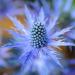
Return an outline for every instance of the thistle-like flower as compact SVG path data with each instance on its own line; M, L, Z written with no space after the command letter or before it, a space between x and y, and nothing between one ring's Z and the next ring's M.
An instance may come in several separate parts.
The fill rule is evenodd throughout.
M33 15L32 15L28 8L25 5L25 13L27 21L27 22L29 26L28 28L25 28L24 25L21 24L18 20L18 19L9 15L8 16L9 19L14 23L15 27L14 30L16 27L16 32L12 30L9 30L9 33L14 37L15 41L15 42L16 43L7 45L5 46L12 47L19 47L23 49L24 51L20 58L20 62L23 64L23 68L25 69L24 71L28 70L26 69L31 69L31 65L35 64L35 62L40 56L41 55L45 56L49 58L49 57L54 61L56 62L54 63L58 63L56 64L62 67L61 61L60 63L61 57L63 55L59 54L61 53L56 50L61 48L59 47L62 46L74 46L75 44L74 44L71 42L67 42L65 38L63 38L63 35L67 33L68 32L70 32L73 27L74 26L71 26L67 28L61 29L63 30L58 30L57 27L57 23L59 16L60 15L55 16L54 18L46 19L42 8L41 9L39 14L37 15L39 16ZM50 21L49 22L49 23L46 22Z

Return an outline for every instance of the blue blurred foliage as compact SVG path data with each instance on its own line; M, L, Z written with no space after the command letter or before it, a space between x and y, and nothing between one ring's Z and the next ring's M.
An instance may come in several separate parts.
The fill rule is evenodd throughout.
M50 14L50 10L52 15L52 11L54 13L60 13L61 14L58 25L59 25L60 28L64 28L70 25L74 22L75 22L75 13L73 13L75 10L75 0L73 0L72 4L69 10L68 10L68 6L67 9L68 11L64 10L63 12L63 9L64 3L65 5L67 0L62 0L64 1L60 0L62 1L62 6L60 6L61 1L60 3L54 0L45 0L48 1L49 7L50 8L47 12L47 8L45 12L46 12L48 17ZM21 53L21 49L19 48L13 47L15 48L13 48L9 51L13 54L12 55L9 59L5 59L5 61L8 65L10 67L20 66L18 61L17 60ZM41 6L45 7L44 6L43 0L24 0L31 9L35 10L35 12L38 12ZM0 3L1 7L0 5L0 14L1 16L5 14L8 10L11 10L12 6L11 7L11 2L9 5L7 0L4 4L2 1L3 0L0 0L1 5ZM12 38L8 39L10 38L6 39L8 38L3 38L3 40L4 44L10 42L13 44L13 43L14 39ZM37 71L30 71L26 74L29 75L38 75ZM19 74L20 70L16 71L16 69L14 73L13 71L13 75L21 75ZM38 2L39 6L36 7L38 8L35 8L36 4L35 6L35 1ZM1 66L0 68L2 68L3 70L4 66L3 68ZM11 41L12 39L13 41Z

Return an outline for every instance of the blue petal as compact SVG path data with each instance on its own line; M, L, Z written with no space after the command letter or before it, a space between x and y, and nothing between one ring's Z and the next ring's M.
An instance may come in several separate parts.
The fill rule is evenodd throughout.
M62 63L61 65L61 60L62 58L60 57L64 55L61 55L61 53L50 47L51 48L45 48L41 51L46 55L47 55L47 56L52 58L52 60L54 60L56 64L58 64L62 69L63 67Z
M17 29L18 30L21 32L22 32L26 35L28 35L28 30L25 29L27 28L23 27L25 26L21 24L15 16L15 18L9 15L8 16L8 17L13 23Z
M75 26L72 26L65 28L60 31L53 34L52 37L57 37L61 35L63 35L68 32L72 30L71 29Z
M26 5L25 6L25 15L28 22L31 28L34 23L34 20L31 14L31 13Z

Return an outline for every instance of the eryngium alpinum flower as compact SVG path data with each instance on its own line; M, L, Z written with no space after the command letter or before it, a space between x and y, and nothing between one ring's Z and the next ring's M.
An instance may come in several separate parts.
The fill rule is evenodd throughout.
M68 32L70 32L73 27L73 26L68 27L61 30L58 30L57 25L58 20L59 16L59 15L53 17L55 18L45 18L44 12L42 8L41 9L38 15L37 16L34 14L32 15L30 11L27 7L26 5L25 7L25 13L27 21L29 27L27 28L23 27L25 26L21 24L16 17L11 17L13 16L8 15L8 17L13 23L15 27L14 29L16 29L16 31L12 30L9 30L9 32L13 37L15 39L14 43L15 42L12 46L12 44L10 44L6 46L13 47L19 47L23 49L24 50L23 53L20 58L20 61L22 64L25 72L27 69L31 69L31 65L35 63L35 62L40 56L40 54L44 56L49 57L53 60L54 60L55 63L61 67L63 67L61 63L61 56L63 55L59 54L61 53L56 50L61 48L59 47L62 46L74 46L75 44L74 44L71 42L66 41L65 37L64 39L63 36L64 34ZM49 20L49 24L48 22Z

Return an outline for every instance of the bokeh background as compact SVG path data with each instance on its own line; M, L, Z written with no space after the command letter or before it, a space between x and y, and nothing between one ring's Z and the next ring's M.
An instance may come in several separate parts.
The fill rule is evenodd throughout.
M72 24L74 24L75 26L75 0L0 0L0 46L1 46L9 42L12 42L13 43L12 39L13 40L14 40L11 35L7 32L7 29L12 29L14 26L12 22L10 21L6 15L7 13L13 16L16 16L21 23L25 25L26 23L24 13L24 6L25 4L28 5L29 8L36 13L40 10L41 6L45 7L46 8L47 8L45 12L47 15L48 16L51 14L47 11L51 10L52 12L61 13L58 23L58 25L60 28L61 29L65 27L70 26ZM4 48L6 49L0 49L0 75L19 75L20 69L20 65L19 65L17 60L21 53L21 49L19 48L15 48L17 47L10 49ZM66 59L68 64L68 68L70 69L68 73L66 74L64 74L61 72L56 73L55 75L75 75L75 47L61 47L62 49L61 53L62 51L64 54L65 59ZM28 72L28 74L26 75L38 75L38 73L36 72ZM47 1L49 6L47 6L47 4L43 2ZM74 39L73 41L75 41Z

